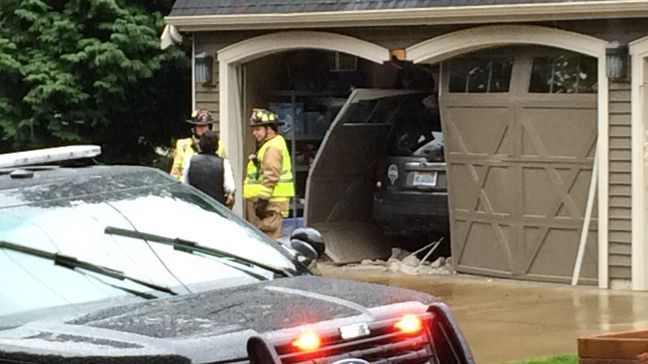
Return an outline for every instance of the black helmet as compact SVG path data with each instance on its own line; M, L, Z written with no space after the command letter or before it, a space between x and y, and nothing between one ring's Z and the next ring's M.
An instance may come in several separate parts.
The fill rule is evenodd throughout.
M280 122L278 116L274 113L265 109L254 108L249 121L249 126L251 127L269 125L281 125L284 124Z
M185 121L188 123L194 125L209 125L214 123L215 122L211 115L208 111L207 109L202 108L196 110L192 112L191 117L192 118Z

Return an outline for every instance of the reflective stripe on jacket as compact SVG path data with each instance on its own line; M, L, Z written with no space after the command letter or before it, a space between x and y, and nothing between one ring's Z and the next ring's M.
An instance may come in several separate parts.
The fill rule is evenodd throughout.
M250 160L247 165L247 171L243 189L243 197L246 199L253 199L260 198L269 200L275 202L287 201L295 195L294 189L291 160L285 140L282 136L277 135L263 144L256 153L256 163ZM265 154L270 147L281 152L281 172L277 182L273 186L266 180L264 184L264 171L272 166L263 165Z

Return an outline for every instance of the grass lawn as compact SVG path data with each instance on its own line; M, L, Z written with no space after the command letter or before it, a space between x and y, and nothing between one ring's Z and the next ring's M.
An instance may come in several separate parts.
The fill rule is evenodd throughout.
M559 356L550 357L546 358L534 359L523 361L517 361L510 364L578 364L578 359L577 355L561 355Z

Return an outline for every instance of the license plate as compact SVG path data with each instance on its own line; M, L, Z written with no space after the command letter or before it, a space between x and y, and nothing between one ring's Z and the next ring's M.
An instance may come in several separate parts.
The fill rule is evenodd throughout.
M418 186L435 187L437 183L438 172L427 172L429 173L421 172L414 172L413 186Z

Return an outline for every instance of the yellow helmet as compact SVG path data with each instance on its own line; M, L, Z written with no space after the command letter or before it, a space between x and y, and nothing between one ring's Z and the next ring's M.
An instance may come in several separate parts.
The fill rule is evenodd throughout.
M249 127L268 125L274 124L277 125L283 125L279 120L278 116L274 113L265 109L255 108L252 112L249 122Z

